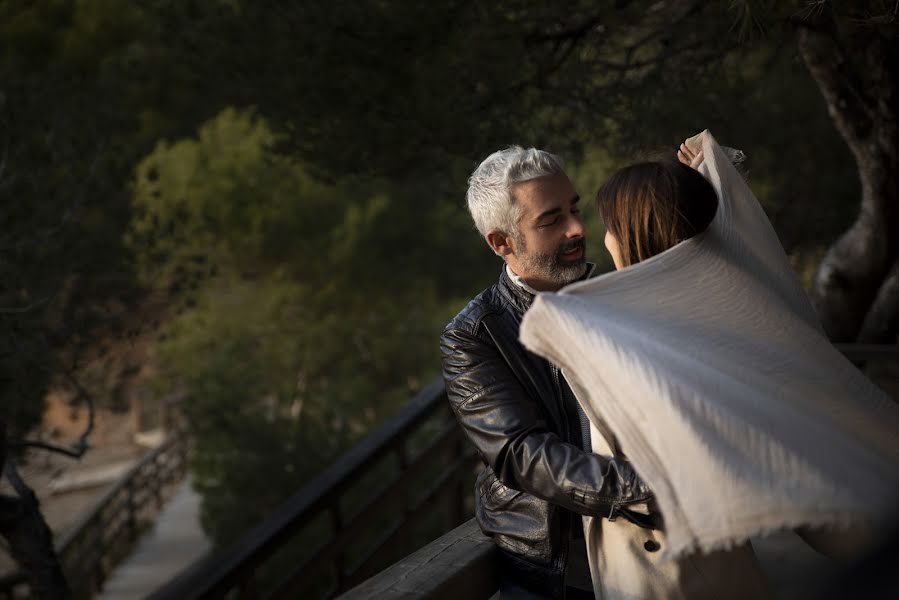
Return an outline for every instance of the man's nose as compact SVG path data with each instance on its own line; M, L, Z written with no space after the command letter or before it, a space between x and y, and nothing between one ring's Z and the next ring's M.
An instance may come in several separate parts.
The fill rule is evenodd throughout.
M567 232L567 237L573 239L584 237L586 232L583 222L579 215L572 215L569 221L569 226Z

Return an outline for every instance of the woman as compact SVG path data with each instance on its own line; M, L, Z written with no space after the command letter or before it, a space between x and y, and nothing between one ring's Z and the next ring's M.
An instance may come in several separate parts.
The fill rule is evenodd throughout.
M763 210L714 138L705 131L682 147L681 162L692 161L699 171L674 163L644 163L619 171L601 188L596 201L607 230L606 244L619 270L538 298L523 319L520 338L529 349L560 365L590 420L595 453L625 454L655 493L665 532L636 531L629 523L585 520L593 581L598 598L643 598L764 597L766 591L745 542L752 536L799 526L853 527L881 519L895 506L899 480L899 411L894 403L861 375L827 340Z
M618 171L598 191L596 201L597 209L606 228L605 245L613 259L616 269L621 269L654 256L704 231L711 222L717 210L718 200L715 191L705 178L690 166L690 158L681 149L680 154L686 162L682 164L675 162L650 162L637 164Z

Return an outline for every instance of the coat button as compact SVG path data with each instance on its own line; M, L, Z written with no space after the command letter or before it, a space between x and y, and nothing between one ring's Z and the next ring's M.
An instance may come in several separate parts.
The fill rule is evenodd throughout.
M660 548L660 544L654 540L647 540L644 544L645 550L649 552L657 552Z

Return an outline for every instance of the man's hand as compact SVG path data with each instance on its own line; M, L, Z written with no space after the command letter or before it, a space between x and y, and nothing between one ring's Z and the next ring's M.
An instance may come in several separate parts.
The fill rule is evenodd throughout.
M687 147L685 143L682 143L677 153L678 160L684 164L694 169L698 169L703 160L703 154L702 149L695 153Z

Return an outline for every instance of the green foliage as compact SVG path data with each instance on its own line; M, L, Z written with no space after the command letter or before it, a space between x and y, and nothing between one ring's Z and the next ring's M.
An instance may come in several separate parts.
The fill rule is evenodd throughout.
M134 164L159 136L173 133L209 105L187 87L174 85L184 74L163 38L158 5L109 1L7 0L0 2L0 279L0 378L3 411L0 426L10 425L9 439L19 439L38 423L48 387L65 385L67 373L79 376L86 355L96 354L98 340L127 335L123 324L143 296L133 277L131 256L122 243L122 233L130 218L127 185ZM98 403L106 402L107 390L91 387L90 391Z
M305 321L302 288L286 282L216 282L194 309L183 313L171 323L158 350L165 377L159 384L174 385L183 390L185 411L196 441L192 461L195 487L203 494L203 522L209 532L219 541L232 539L257 521L325 464L350 437L350 425L340 404L318 401L318 386L307 385L307 377L316 367L307 359L312 352L305 335L319 324ZM355 415L357 431L368 425L364 412ZM246 494L252 490L254 501L248 504Z
M188 418L197 441L194 462L195 482L204 495L204 522L216 540L227 541L260 518L377 421L407 400L409 394L437 373L436 337L454 307L437 295L435 277L416 271L416 262L386 264L378 257L392 254L397 243L410 244L406 234L411 219L397 217L407 203L381 192L379 182L371 182L366 196L358 184L326 184L312 180L298 162L271 150L276 139L264 122L250 112L227 109L202 127L197 138L161 144L137 167L134 191L135 217L128 237L146 282L178 286L179 296L189 300L166 326L159 350L159 393L183 393ZM251 511L242 507L249 489L257 490Z
M196 285L196 278L212 274L223 264L238 270L274 270L285 267L298 274L319 276L324 265L323 247L346 207L339 190L311 180L294 160L274 154L271 149L277 139L268 127L250 112L239 113L229 108L201 127L198 139L187 139L174 143L160 142L154 151L138 165L133 202L135 211L128 238L129 245L140 250L138 261L140 275L146 285Z

